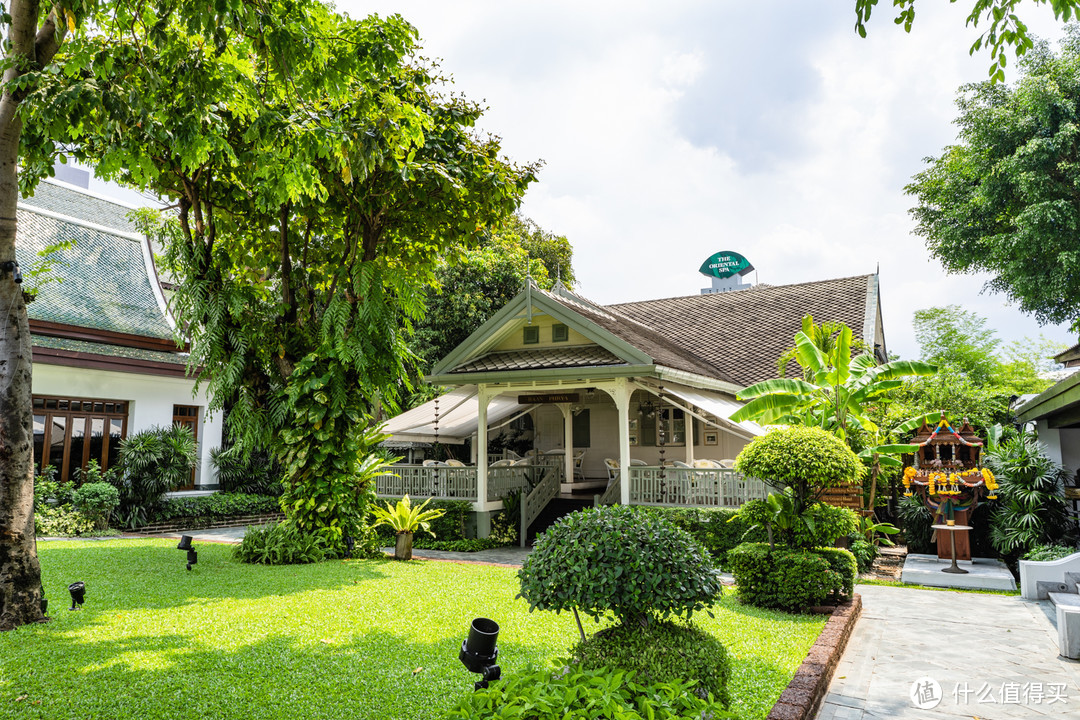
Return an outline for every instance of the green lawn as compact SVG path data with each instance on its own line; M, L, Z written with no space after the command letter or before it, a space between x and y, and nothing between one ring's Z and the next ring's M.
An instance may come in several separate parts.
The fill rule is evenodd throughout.
M175 718L371 718L404 719L437 718L471 687L474 677L459 664L456 655L472 617L484 614L501 623L500 663L506 675L530 663L546 664L563 655L578 635L572 616L528 611L524 601L513 599L518 587L513 569L437 562L336 561L306 566L270 567L244 565L231 560L231 546L198 544L199 562L193 572L184 570L185 554L163 539L39 543L39 549L52 622L0 634L0 718L97 718L102 720ZM795 616L743 607L728 595L715 607L715 620L703 615L700 624L723 640L733 657L732 708L744 719L764 718L824 624L822 616ZM81 612L69 612L66 586L77 579L87 583L86 606Z

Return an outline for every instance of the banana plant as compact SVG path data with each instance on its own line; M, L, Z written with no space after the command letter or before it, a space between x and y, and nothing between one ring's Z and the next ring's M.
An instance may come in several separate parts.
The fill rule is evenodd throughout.
M777 378L754 384L739 392L737 398L748 403L729 417L734 421L755 421L761 424L782 424L817 425L845 440L849 431L859 427L874 434L879 430L863 410L883 394L900 386L906 377L932 375L938 370L934 365L918 361L897 360L878 365L872 354L864 353L852 357L853 338L850 326L842 325L830 349L823 351L809 334L801 330L795 336L795 358L804 371L804 378Z

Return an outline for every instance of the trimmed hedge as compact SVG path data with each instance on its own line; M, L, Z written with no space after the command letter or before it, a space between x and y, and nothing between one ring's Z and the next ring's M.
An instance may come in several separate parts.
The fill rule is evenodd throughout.
M206 496L174 498L165 502L150 515L148 523L164 522L179 518L225 518L235 516L268 514L282 512L278 498L262 495L239 493L225 493L219 492Z
M798 611L821 604L828 599L839 601L851 597L857 568L855 558L849 551L837 548L815 548L808 551L777 547L774 551L765 543L745 543L728 553L729 565L737 583L740 600L758 607Z
M755 523L763 520L762 514L766 506L764 501L756 500L746 503L740 510L723 508L684 508L650 507L645 511L659 515L687 532L705 547L720 564L727 568L727 556L730 551L744 542L766 542L768 532L762 527L752 528ZM816 529L813 545L829 545L859 528L858 515L850 509L840 508L823 503L817 503L808 510ZM799 538L809 534L801 526L797 531Z
M734 509L720 508L692 508L648 507L643 511L658 515L690 534L696 540L704 546L718 563L724 564L728 552L742 543L750 541L757 542L766 540L766 533L764 529L754 529L747 535L750 524L743 518L739 517L739 511Z
M632 671L641 683L658 683L678 681L697 681L696 694L704 698L711 695L726 707L730 704L727 685L730 674L730 664L725 646L714 637L690 624L652 623L645 627L630 625L617 625L603 629L574 647L573 656L583 669L589 670L605 668Z

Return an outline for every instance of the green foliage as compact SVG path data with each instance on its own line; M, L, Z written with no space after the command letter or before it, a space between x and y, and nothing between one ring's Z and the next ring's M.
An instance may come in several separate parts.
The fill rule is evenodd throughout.
M727 650L720 641L692 625L664 622L652 624L645 628L617 625L601 630L575 646L572 656L582 669L588 670L631 671L639 681L648 683L688 681L697 683L694 692L700 697L713 697L726 707L730 704L727 686L730 668Z
M460 500L445 500L429 498L427 508L442 510L443 514L440 517L429 519L430 531L438 541L452 541L468 539L467 530L467 521L473 511L472 502ZM381 525L371 529L382 538L392 541L396 533L388 525ZM427 541L418 538L414 540L415 547L424 547L419 543Z
M119 471L115 476L110 473L108 480L119 490L120 502L114 517L122 527L133 528L147 523L150 515L160 503L164 494L188 482L197 459L197 444L190 429L182 426L151 427L130 435L121 442L119 456Z
M484 108L448 90L437 66L420 57L416 31L399 16L351 18L316 0L221 6L120 5L64 44L52 72L38 73L23 125L24 191L49 170L59 151L95 167L98 175L164 197L176 208L166 216L141 215L140 224L165 250L165 265L177 284L172 306L190 337L190 368L206 384L212 410L228 407L234 439L244 450L269 449L287 475L282 507L302 532L322 534L337 544L365 515L373 445L364 431L377 405L393 408L401 392L408 391L412 358L406 342L413 322L421 317L426 286L447 251L477 246L491 227L516 209L536 166L516 167L502 157L498 138L474 130Z
M1038 545L1026 552L1021 559L1027 561L1043 562L1059 560L1078 552L1077 548L1074 546L1055 544L1048 544L1046 545Z
M810 550L781 549L773 550L765 543L745 543L728 553L729 567L736 580L740 599L757 607L799 611L822 604L827 599L839 600L851 595L857 570L856 560L850 552L836 548L818 548Z
M910 211L918 224L915 231L924 238L931 253L952 273L988 272L991 276L986 288L1006 295L1042 323L1073 322L1075 331L1080 313L1080 293L1076 277L1076 233L1080 223L1080 208L1075 201L1074 188L1080 180L1080 147L1075 138L1080 90L1080 26L1068 25L1059 56L1052 53L1046 43L1039 43L1021 65L1022 75L1012 87L986 82L961 86L957 100L959 141L928 162L930 167L916 175L906 191L917 197L918 205ZM1054 6L1074 4L1054 1Z
M321 535L302 531L293 522L285 521L277 524L248 527L241 543L235 547L234 556L237 560L247 563L272 565L303 564L319 562L334 555L334 546Z
M697 720L704 717L721 719L735 717L725 712L721 703L710 699L703 700L694 693L695 681L676 679L670 682L647 685L639 683L633 673L600 668L588 670L572 666L558 671L531 669L515 673L487 688L466 694L455 708L446 716L447 720L471 720L475 718L513 718L521 720L564 720L568 718L618 718L622 720Z
M35 525L35 534L40 536L66 537L88 535L97 529L95 518L86 515L71 505L54 505L44 504L37 508L34 515Z
M987 320L975 313L954 305L915 311L913 323L923 359L938 366L940 372L946 368L967 378L976 387L987 387L997 395L1007 398L1014 394L1038 393L1050 386L1053 381L1039 377L1039 373L1055 368L1052 356L1067 348L1064 344L1052 342L1041 336L1038 340L1013 341L1005 350L1006 360L1000 357L998 351L1000 343L994 330L987 327Z
M598 620L610 613L623 622L645 624L652 618L665 619L671 616L691 617L694 612L706 609L722 590L707 551L688 534L656 515L625 506L614 506L583 510L563 517L537 538L532 552L526 559L519 573L521 593L532 609L563 611L577 609Z
M277 462L265 452L256 451L245 455L241 448L233 446L227 449L215 448L210 451L211 464L217 474L218 482L222 491L228 493L256 494L277 497L283 493L283 474Z
M416 332L412 346L419 358L419 366L426 372L522 290L527 277L531 277L541 288L550 289L558 276L567 284L573 283L572 250L568 240L548 233L527 218L516 214L506 218L476 249L458 251L435 271L435 288L428 293L424 318L416 324Z
M219 492L207 496L174 498L163 503L149 515L149 522L160 522L183 518L191 519L196 521L227 518L236 516L269 514L280 512L280 505L276 498L255 494Z
M770 508L768 502L763 500L754 500L744 504L736 513L743 527L766 526L772 522L774 530L774 540L782 544L802 548L809 548L832 545L838 539L859 530L859 515L850 509L837 507L826 503L818 502L808 508L801 518L789 520L785 529L775 524L775 510ZM747 536L740 539L736 544L753 539Z
M802 514L827 488L854 483L863 474L863 465L846 444L835 436L817 427L793 426L774 430L755 438L741 451L736 460L736 468L743 474L760 479L778 489L791 487L794 494L796 514Z
M898 512L905 541L910 553L936 553L936 546L932 540L933 531L932 527L933 517L931 512L916 494L910 497L902 496L898 506Z
M72 502L73 507L84 516L92 521L95 529L102 530L107 528L110 515L120 505L120 495L118 489L106 482L93 482L84 484L73 493Z
M743 389L736 396L748 403L730 416L735 421L751 420L768 425L820 426L843 439L853 432L877 433L877 428L865 412L867 407L901 384L901 379L910 376L932 375L937 369L926 363L898 360L879 365L871 353L863 353L852 358L853 334L848 326L841 324L836 337L800 331L794 337L795 358L802 369L804 378L781 378L766 380ZM815 328L809 315L804 321L804 327Z
M1004 82L1008 56L1006 50L1012 46L1018 59L1036 47L1034 37L1016 12L1016 7L1022 0L973 0L966 24L977 28L981 22L987 29L974 41L969 51L971 55L984 48L990 51L991 59L989 70L990 83ZM1052 8L1055 18L1066 22L1075 17L1080 17L1080 3L1075 0L1035 0L1034 4L1046 4ZM906 32L910 32L915 19L915 0L894 0L893 5L898 9L894 23L902 26ZM870 19L873 8L877 6L879 0L856 0L856 32L862 37L866 37L866 24Z
M766 541L766 530L759 523L748 521L739 510L724 508L658 507L646 507L643 511L659 515L691 535L695 540L703 545L719 564L726 565L726 555L732 549L746 541Z
M990 520L990 541L999 553L1013 558L1038 545L1053 543L1063 538L1070 529L1063 490L1068 473L1046 455L1043 446L1031 435L1025 433L1002 443L996 450L987 453L986 464L993 471L1000 486L997 492L999 499L993 508Z
M430 528L430 521L443 515L444 511L438 509L424 510L431 499L426 500L417 506L413 506L407 494L393 506L388 501L385 508L374 507L370 510L375 519L372 527L387 526L397 534L412 534L421 529L435 537Z
M878 554L878 548L872 543L866 540L862 535L856 533L849 536L849 550L856 560L858 572L865 573L870 571Z
M457 552L477 552L507 546L508 542L502 539L494 538L469 538L453 540L438 540L420 536L414 540L413 545L416 548Z

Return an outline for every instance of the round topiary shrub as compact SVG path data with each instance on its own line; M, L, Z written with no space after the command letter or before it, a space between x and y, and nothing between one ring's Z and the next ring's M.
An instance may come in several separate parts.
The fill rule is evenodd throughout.
M583 669L613 668L635 672L635 676L640 683L659 683L690 680L698 683L696 690L699 697L706 698L710 694L727 708L729 701L727 682L730 672L730 664L726 648L718 639L691 625L662 622L652 624L645 628L616 625L602 630L575 646L573 656Z
M776 488L792 488L797 512L802 513L820 497L823 491L831 487L851 484L861 477L865 466L842 440L820 428L809 426L791 426L773 430L753 439L740 453L736 460L736 469L745 475L759 479Z
M519 572L521 596L529 602L531 610L579 610L598 620L611 612L622 622L646 625L650 620L679 616L689 619L693 613L707 608L720 593L721 587L712 561L705 548L687 533L662 517L624 506L589 509L565 516L537 538L534 548Z

